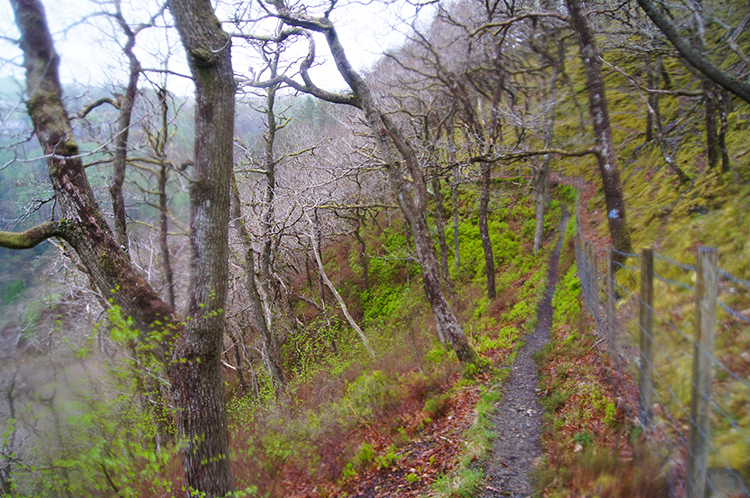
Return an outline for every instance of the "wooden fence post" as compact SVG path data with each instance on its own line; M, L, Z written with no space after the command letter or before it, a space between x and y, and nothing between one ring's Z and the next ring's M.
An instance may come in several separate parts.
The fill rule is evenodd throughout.
M693 384L691 402L689 444L687 496L691 498L703 498L705 494L709 439L710 435L711 389L713 378L712 357L714 349L717 294L718 252L716 248L701 247L698 253L696 295L696 321L693 366Z
M616 337L616 308L615 279L614 250L612 246L607 246L607 273L606 277L607 299L607 343L610 353L614 352Z
M653 257L653 249L642 249L641 268L641 289L639 319L640 329L640 354L639 377L639 402L641 423L645 427L650 425L653 415L653 398L654 394L653 387L653 278L654 274Z

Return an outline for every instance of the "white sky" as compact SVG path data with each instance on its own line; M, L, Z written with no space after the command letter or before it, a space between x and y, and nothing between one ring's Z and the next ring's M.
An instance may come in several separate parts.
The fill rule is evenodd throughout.
M111 33L120 31L114 24L102 17L89 18L88 22L80 21L97 10L97 5L89 0L70 1L60 0L43 0L58 53L61 57L61 77L65 83L75 81L85 84L111 86L115 84L122 85L126 78L127 63L120 49L113 42ZM340 2L332 16L350 60L357 70L366 70L377 60L383 51L403 43L404 36L393 28L399 24L399 17L409 15L404 2L361 4ZM163 67L163 61L149 54L154 52L171 53L168 69L188 75L184 60L184 53L175 29L151 28L139 34L136 53L143 67ZM146 21L158 8L160 0L122 0L124 15L131 25ZM6 41L0 41L0 76L22 77L20 50ZM329 61L321 68L315 69L312 75L322 87L333 90L343 88L345 84L338 74L333 63ZM0 1L0 35L12 38L18 38L9 1ZM174 76L169 76L169 88L176 93L192 93L192 84ZM237 49L234 64L235 72L240 74L255 63L240 57ZM328 54L324 39L319 37L316 43L318 60ZM152 74L149 77L161 83L165 75ZM167 13L158 23L172 23Z

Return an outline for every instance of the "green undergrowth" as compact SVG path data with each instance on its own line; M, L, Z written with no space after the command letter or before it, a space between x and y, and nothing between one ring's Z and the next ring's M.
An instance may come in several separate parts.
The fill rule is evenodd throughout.
M326 265L355 317L359 320L377 356L372 359L334 306L317 316L308 307L295 310L307 319L307 326L288 338L284 347L285 366L291 377L282 396L276 397L269 379L259 372L256 392L234 397L229 404L233 464L238 487L258 486L257 496L276 496L295 493L295 482L314 483L321 495L337 496L339 488L377 468L396 468L413 441L427 434L433 422L442 418L453 397L482 385L474 421L464 435L456 471L434 476L434 491L437 496L466 496L480 482L481 472L471 463L484 457L491 446L492 430L491 415L499 395L499 383L505 378L526 333L534 328L536 304L543 294L548 256L561 215L560 203L554 201L546 225L549 236L543 251L536 258L530 248L534 233L526 219L534 214L532 200L512 191L493 196L491 226L497 271L497 299L490 301L485 297L484 261L476 225L477 193L469 189L461 194L462 215L460 230L461 269L452 270L458 299L453 303L467 335L482 357L479 365L463 371L453 352L436 341L433 319L422 289L418 268L406 256L411 251L405 227L397 217L367 223L361 230L369 248L369 289L363 292L363 271L356 241L346 239L325 250ZM403 477L410 487L423 479L419 472L407 471Z

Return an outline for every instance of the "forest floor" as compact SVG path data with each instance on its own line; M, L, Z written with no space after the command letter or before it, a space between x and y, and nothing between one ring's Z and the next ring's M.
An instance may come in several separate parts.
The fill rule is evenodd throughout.
M553 315L552 300L557 282L558 264L564 236L569 218L568 210L563 206L563 215L558 232L559 236L556 247L550 259L546 291L537 311L537 325L533 333L526 337L525 344L511 370L511 374L502 389L503 396L499 402L493 418L496 434L493 444L494 449L484 467L486 482L484 489L477 496L478 498L503 497L527 497L533 494L535 487L530 472L537 464L542 454L540 441L542 422L542 410L537 399L539 382L538 371L534 356L548 340Z

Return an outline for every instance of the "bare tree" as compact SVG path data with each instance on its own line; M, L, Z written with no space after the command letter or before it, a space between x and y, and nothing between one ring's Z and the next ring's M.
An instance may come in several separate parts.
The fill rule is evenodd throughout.
M311 34L307 35L311 49L300 70L303 83L284 77L255 85L265 86L282 81L295 89L335 103L347 104L362 109L367 125L373 134L394 194L412 232L419 261L421 265L424 288L436 318L437 326L450 342L462 363L475 363L478 358L446 300L441 289L437 258L426 224L426 213L427 193L424 172L413 147L388 115L379 108L367 83L352 67L347 58L334 26L328 17L330 10L322 17L313 17L302 11L293 11L280 0L272 3L278 17L293 28L322 33L325 37L340 73L352 91L351 95L334 94L321 89L313 84L307 71L314 60L314 47ZM405 178L407 174L414 180L412 192Z

